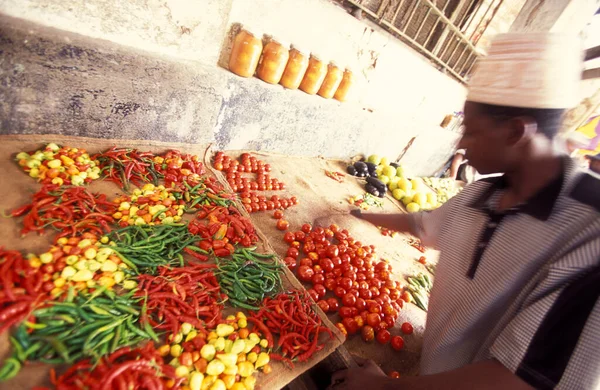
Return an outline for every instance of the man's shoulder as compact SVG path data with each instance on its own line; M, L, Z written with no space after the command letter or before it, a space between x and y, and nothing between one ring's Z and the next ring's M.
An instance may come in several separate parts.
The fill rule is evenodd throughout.
M600 213L600 176L590 173L582 173L577 179L572 189L569 194L569 197L581 203L591 207Z

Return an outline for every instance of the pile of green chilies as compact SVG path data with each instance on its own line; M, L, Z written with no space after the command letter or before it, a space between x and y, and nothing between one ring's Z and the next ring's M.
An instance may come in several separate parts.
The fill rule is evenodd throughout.
M236 249L236 252L229 259L217 258L218 271L215 272L218 278L221 289L228 297L231 304L236 307L245 308L251 310L259 310L258 306L266 296L271 296L276 294L282 289L282 282L280 276L281 265L273 260L274 255L259 254L255 252L255 248Z
M428 300L427 296L432 287L432 283L431 279L427 274L423 273L419 273L418 275L411 277L412 276L407 277L408 284L407 286L407 290L411 295L416 305L423 310L427 312L428 306Z
M136 345L145 340L153 339L158 342L158 337L149 324L141 320L145 315L145 304L141 298L135 298L132 291L125 295L117 295L113 292L103 289L98 289L92 294L83 294L73 297L71 293L65 302L51 302L48 306L35 310L32 314L36 319L36 323L26 322L19 326L15 335L11 340L14 348L14 357L22 362L26 360L53 364L72 363L84 357L89 357L95 360L122 347ZM26 332L29 327L31 333Z
M138 273L156 274L158 266L184 266L184 261L182 253L184 248L189 247L193 250L201 251L191 244L200 240L188 231L187 224L171 224L169 225L133 225L111 232L109 238L115 243L109 245L131 269Z
M191 213L196 212L198 208L204 205L216 205L225 207L229 207L232 203L232 199L225 198L218 195L217 192L216 185L203 181L193 187L186 182L183 183L185 187L185 191L174 191L173 194L177 200L183 199L186 203L186 212Z

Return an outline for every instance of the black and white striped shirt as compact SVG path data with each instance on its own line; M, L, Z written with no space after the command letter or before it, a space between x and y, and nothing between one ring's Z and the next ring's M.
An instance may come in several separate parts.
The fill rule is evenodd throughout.
M563 175L520 207L497 213L497 203L506 184L502 177L477 182L466 187L463 192L435 211L416 215L424 243L434 244L441 252L429 306L421 364L421 374L439 373L487 359L495 359L535 388L586 389L600 388L600 204L600 179L579 170L569 158L564 158Z

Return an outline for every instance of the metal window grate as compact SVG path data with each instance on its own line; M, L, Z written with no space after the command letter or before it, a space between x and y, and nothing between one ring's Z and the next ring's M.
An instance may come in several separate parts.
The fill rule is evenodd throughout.
M375 21L435 63L460 81L465 83L480 53L476 47L479 40L496 14L504 0L346 0L361 9Z

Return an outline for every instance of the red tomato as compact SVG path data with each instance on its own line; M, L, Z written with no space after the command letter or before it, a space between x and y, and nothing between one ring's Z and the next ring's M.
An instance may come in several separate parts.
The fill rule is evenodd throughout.
M337 277L341 277L342 275L342 270L339 268L335 268L333 271L334 275Z
M327 299L327 303L329 304L329 308L330 312L334 312L338 311L339 307L339 303L337 299L332 297Z
M319 284L323 284L325 282L325 278L323 274L319 274L315 273L312 278L311 281L313 285Z
M410 303L411 299L411 296L409 292L408 291L404 291L401 295L401 299L405 302L408 303Z
M296 259L295 259L291 257L287 257L284 259L284 263L288 266L287 267L293 270L297 265Z
M312 269L312 261L308 258L302 258L299 262L298 264L301 266L305 265L311 267Z
M408 322L404 322L401 327L401 330L403 334L409 335L413 333L413 326Z
M371 292L370 290L365 288L361 288L359 291L360 297L366 300L371 298Z
M400 336L393 336L391 339L391 345L394 350L399 351L404 347L404 339Z
M362 339L366 342L370 342L373 341L374 337L374 331L372 327L368 325L365 325L361 330L361 335Z
M366 308L366 303L365 299L361 298L357 298L355 305L356 308L360 311L364 311Z
M327 272L332 272L334 269L334 265L331 259L327 258L322 258L321 260L320 258L319 264L324 271Z
M374 300L371 300L367 301L367 310L371 313L381 313L381 305L377 302Z
M317 303L317 304L321 309L323 312L328 313L330 309L330 307L327 301L323 300L319 300Z
M418 262L425 265L427 263L426 258L425 256L421 256L418 260Z
M301 228L302 231L307 234L311 232L312 228L310 224L306 223L307 224L303 224Z
M400 373L397 371L391 371L388 376L392 378L396 378L394 379L400 378Z
M291 247L289 247L287 251L287 257L297 258L299 256L299 252L297 248Z
M345 306L349 307L353 307L354 306L356 302L356 298L353 294L349 293L346 293L342 298L342 304Z
M321 266L317 264L313 266L313 269L315 273L320 273L320 274L324 273L323 269L320 267Z
M310 289L306 291L308 292L308 293L315 302L317 302L319 299L319 297L317 293L314 289Z
M306 237L304 232L300 231L299 231L295 233L295 238L297 241L304 242Z
M326 292L326 288L321 284L315 284L313 287L313 288L317 293L320 299L321 299L325 296Z
M338 245L332 245L327 248L327 253L329 257L335 257L339 255L339 248L336 246Z
M51 281L47 281L42 284L42 290L45 292L49 292L54 289L54 283Z
M371 293L373 297L378 297L380 295L380 291L379 291L378 287L372 286L370 288Z
M325 278L324 283L323 283L326 288L326 289L331 291L335 289L337 284L336 283L334 278Z
M342 320L342 323L345 327L349 335L355 334L359 329L359 327L354 318L347 317Z
M336 257L332 257L331 259L333 263L336 268L341 266L342 262L341 258L338 256L334 256Z
M366 321L369 326L374 327L378 325L381 321L381 317L380 316L378 313L369 313L367 316L367 321Z
M342 287L347 290L351 288L352 286L352 280L346 277L343 277L338 281L338 285Z
M392 301L397 301L400 297L400 291L396 289L391 289L393 290L390 290L389 296Z
M353 308L343 306L339 308L339 314L342 318L353 317L352 314L353 314L352 309Z
M382 312L383 314L388 316L392 316L396 315L396 311L390 303L385 303L382 307Z
M359 328L361 328L365 325L363 317L360 315L358 315L354 317L354 319L356 322Z
M339 282L338 285L334 290L334 296L335 294L338 298L342 298L347 293L345 289L343 287L339 286Z
M294 241L289 245L292 247L297 248L295 249L300 249L301 245L302 244L298 241Z
M359 291L357 289L353 288L352 287L349 291L348 289L348 293L350 293L356 297L357 298L361 297L359 295Z
M52 274L55 272L55 268L53 264L44 264L41 268L42 272L48 274Z
M278 229L282 231L287 230L289 226L289 222L283 219L278 219L276 224L277 228Z
M384 345L390 342L391 336L390 332L387 330L383 329L383 330L378 331L376 336L377 340L379 343Z
M308 282L311 281L312 277L314 276L314 272L312 268L310 266L304 265L300 265L302 266L298 267L298 271L297 271L299 279L304 282Z
M362 271L358 272L357 272L356 276L356 280L359 282L366 281L366 277L364 272Z

